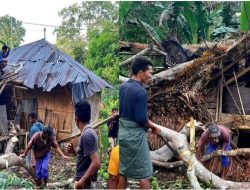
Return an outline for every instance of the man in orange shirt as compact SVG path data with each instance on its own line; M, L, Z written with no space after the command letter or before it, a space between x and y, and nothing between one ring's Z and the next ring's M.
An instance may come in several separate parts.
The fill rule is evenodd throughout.
M119 145L116 145L111 151L110 156L108 168L109 178L108 176L107 188L110 189L118 189L119 179Z

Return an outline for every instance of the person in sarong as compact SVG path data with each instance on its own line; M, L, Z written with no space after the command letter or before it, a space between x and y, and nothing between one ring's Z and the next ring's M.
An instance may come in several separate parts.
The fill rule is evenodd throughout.
M150 183L149 179L153 172L153 168L152 163L150 157L150 153L148 144L147 139L147 132L150 127L152 132L156 134L160 134L160 129L156 127L156 125L148 119L147 114L147 93L146 89L141 84L148 84L149 80L152 76L152 64L150 60L143 56L139 56L133 60L131 71L132 71L132 77L127 81L122 84L119 89L119 96L120 114L119 123L118 142L120 149L120 153L119 158L120 162L119 167L119 182L120 186L117 188L126 189L126 184L127 178L131 178L139 180L141 190L142 189L150 189Z

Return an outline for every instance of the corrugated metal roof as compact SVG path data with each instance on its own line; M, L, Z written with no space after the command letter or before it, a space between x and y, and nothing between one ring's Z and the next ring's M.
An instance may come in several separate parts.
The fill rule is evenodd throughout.
M8 61L12 64L22 63L23 67L17 80L21 80L24 85L32 89L36 87L41 88L45 91L50 91L58 85L63 86L69 83L72 84L82 83L83 87L82 89L87 98L88 97L93 95L97 92L101 92L103 88L111 88L112 86L89 70L71 58L44 39L18 47L12 50L11 51L8 57ZM9 70L13 68L11 66L7 66L5 70Z

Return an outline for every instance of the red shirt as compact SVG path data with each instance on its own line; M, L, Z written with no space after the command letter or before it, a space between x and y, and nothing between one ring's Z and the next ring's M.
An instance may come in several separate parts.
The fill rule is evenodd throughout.
M57 148L58 146L58 144L54 136L50 138L49 138L45 141L41 138L42 132L38 132L34 134L31 140L32 142L32 146L34 147L34 151L35 159L40 159L44 157L50 151L51 145L53 148Z
M209 132L208 129L204 132L203 133L200 138L198 143L198 147L199 147L203 148L205 144L209 144L207 143L214 145L221 145L222 148L225 148L226 144L228 144L230 141L230 133L229 129L228 129L225 127L221 125L218 125L218 126L221 131L221 133L219 137L219 142L215 142L212 140L214 139L209 136Z

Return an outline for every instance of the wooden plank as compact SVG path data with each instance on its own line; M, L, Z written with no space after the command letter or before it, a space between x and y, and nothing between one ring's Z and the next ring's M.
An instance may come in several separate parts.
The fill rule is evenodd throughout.
M250 125L241 125L236 127L239 129L240 130L250 130Z
M4 135L8 134L8 122L6 110L6 105L0 105L0 135Z
M14 124L19 124L20 122L22 109L22 105L20 104L19 103L16 111L14 120Z
M92 128L95 128L93 129L97 128L105 123L113 118L113 116L111 116L98 123L92 126ZM58 143L61 143L66 142L81 135L80 133L79 133L75 135L64 139L58 141Z

